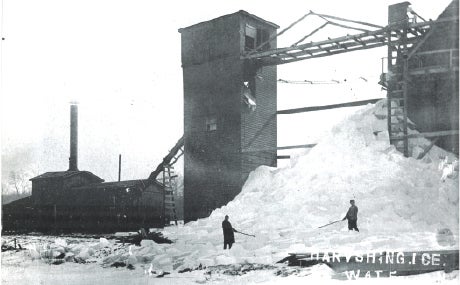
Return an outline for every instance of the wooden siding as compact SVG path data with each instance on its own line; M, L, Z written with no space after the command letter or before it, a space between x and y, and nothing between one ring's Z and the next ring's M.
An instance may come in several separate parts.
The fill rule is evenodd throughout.
M41 202L30 198L22 199L2 206L2 221L3 231L21 231L28 232L32 231L49 232L97 232L132 231L137 230L141 227L162 227L163 197L163 190L160 185L152 184L145 188L137 186L126 192L126 187L97 187L103 184L93 184L93 186L77 187L65 189L60 188L56 191L52 201Z
M243 184L250 172L261 165L276 166L277 146L277 118L276 114L277 108L277 66L257 67L250 64L244 64L244 74L255 77L252 79L255 84L255 91L256 107L254 111L249 110L247 106L241 105L241 140L242 150L251 149L271 149L271 151L243 152L241 159L241 179ZM241 28L244 33L246 23L254 27L259 30L263 29L267 31L269 37L276 34L276 29L258 22L251 18L242 15ZM276 39L270 42L270 48L276 48L277 44ZM244 46L244 36L240 45Z
M408 106L408 117L416 124L419 131L424 132L459 129L459 91L458 80L459 76L458 71L458 51L456 51L457 59L454 63L457 69L442 73L432 74L423 74L416 76L412 76L409 91L407 102ZM458 21L438 24L432 34L422 45L419 49L416 54L421 52L447 50L459 48L459 38ZM449 66L449 52L441 52L412 58L409 63L410 69L431 66ZM442 137L435 143L440 147L458 154L458 148L459 142L458 135ZM438 18L444 18L458 16L458 1L453 1Z
M240 132L239 101L239 91L238 84L241 80L241 63L238 58L240 50L239 43L239 23L237 15L233 15L208 22L202 25L197 25L182 31L182 55L184 90L184 145L185 149L184 164L184 219L188 221L207 216L214 209L228 202L239 187L239 167ZM216 118L217 129L213 131L206 130L206 120L210 118Z
M242 127L242 120L246 119L242 114L246 108L242 104L242 90L245 64L239 57L244 48L244 29L246 21L251 21L252 25L258 27L254 17L250 17L242 13L236 13L180 30L182 38L182 58L184 89L184 217L186 222L208 216L215 208L223 206L230 201L240 192L244 181L242 173L262 164L273 164L276 159L276 151L273 157L255 160L242 159L242 131L248 136L257 130L252 125L261 125L269 113L276 114L276 67L266 68L264 83L257 87L261 93L260 108L255 119L250 117L251 124L245 123L246 127ZM269 144L276 148L276 119L263 135L270 140ZM211 131L206 129L206 122L216 118L217 130ZM265 138L261 137L258 143Z

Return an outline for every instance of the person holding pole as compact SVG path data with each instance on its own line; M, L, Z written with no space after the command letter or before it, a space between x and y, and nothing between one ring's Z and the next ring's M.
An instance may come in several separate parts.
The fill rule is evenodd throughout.
M357 220L358 208L355 204L355 202L354 200L350 200L350 203L351 205L347 212L345 217L342 220L342 221L346 219L348 220L348 229L351 230L355 230L359 232L359 230L357 226Z
M235 242L234 237L234 232L236 232L236 230L234 229L229 221L229 216L227 215L226 214L225 219L222 223L223 232L224 238L224 250L227 249L227 244L228 246L228 248L231 249L233 243Z

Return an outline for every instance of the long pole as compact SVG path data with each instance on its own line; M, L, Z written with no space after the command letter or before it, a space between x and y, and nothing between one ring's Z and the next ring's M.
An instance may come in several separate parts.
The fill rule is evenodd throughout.
M238 233L248 236L255 237L255 235L253 235L245 233L238 231L235 230L236 233Z
M341 221L343 220L338 220L333 222L332 222L328 224L318 227L318 228L322 228L336 223Z

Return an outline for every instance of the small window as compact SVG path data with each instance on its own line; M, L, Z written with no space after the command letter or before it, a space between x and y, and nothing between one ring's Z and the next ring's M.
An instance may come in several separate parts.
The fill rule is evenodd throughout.
M256 107L255 88L255 84L254 80L250 80L252 81L247 81L243 82L243 101L249 109L249 110L254 111L255 111Z
M216 131L217 129L217 119L214 117L209 117L207 118L206 119L206 131Z
M255 49L256 40L257 36L257 29L247 24L246 23L245 32L245 49L247 50L251 50Z
M263 29L257 29L257 36L256 47L260 46L260 45L264 44L260 49L258 50L269 50L270 48L270 44L265 42L267 42L269 39L269 34L267 30Z

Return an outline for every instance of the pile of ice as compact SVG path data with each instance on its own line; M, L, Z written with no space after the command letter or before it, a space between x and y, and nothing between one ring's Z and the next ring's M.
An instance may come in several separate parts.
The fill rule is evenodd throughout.
M83 240L75 239L55 238L53 241L45 238L34 241L34 237L25 237L26 244L20 238L19 240L28 251L28 253L33 260L41 260L50 264L60 264L65 262L86 263L96 263L100 261L100 259L114 254L119 255L129 255L126 249L121 244L117 244L104 238L97 240L92 239L81 242Z
M347 252L362 252L382 250L423 250L457 248L458 216L458 167L441 179L446 164L454 165L455 156L435 147L421 160L406 158L389 144L387 126L385 100L373 105L368 105L332 129L315 147L292 160L290 167L279 169L261 166L250 174L240 194L225 206L215 210L210 217L189 223L184 226L166 228L162 234L173 240L174 244L159 244L144 240L140 246L132 246L127 250L115 252L115 250L99 261L107 265L117 262L150 264L150 268L167 271L235 263L273 264L291 252L311 252L322 251ZM255 237L236 234L236 243L230 251L224 251L221 223L225 215L229 215L233 227L239 231L255 235ZM345 221L319 229L323 225L343 218L349 206L349 199L355 199L359 208L358 219L359 232L349 232ZM424 139L411 140L410 149L415 157L431 143ZM95 252L81 249L73 254L88 258ZM115 247L112 241L110 247Z
M210 265L239 262L275 262L289 252L325 250L345 251L392 250L422 250L456 247L457 236L447 238L447 242L440 242L440 233L458 233L458 170L453 172L443 181L439 163L446 160L453 162L457 157L435 146L422 160L406 158L388 142L386 101L382 100L374 105L368 105L336 126L313 148L291 161L291 167L280 169L260 167L250 174L240 194L224 207L215 210L210 217L190 223L183 227L166 229L163 234L175 240L174 248L182 253L189 252L187 256L178 262L188 266L200 264ZM256 235L255 238L236 234L236 243L229 253L222 251L222 234L221 223L225 215L229 215L234 229ZM359 208L358 221L359 232L349 232L345 221L321 229L317 227L343 218L349 206L349 199L355 199ZM415 157L431 143L425 139L410 140L410 149Z

